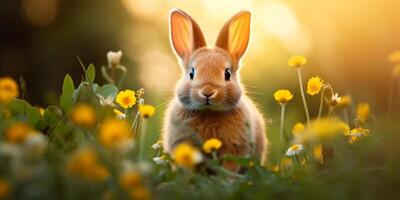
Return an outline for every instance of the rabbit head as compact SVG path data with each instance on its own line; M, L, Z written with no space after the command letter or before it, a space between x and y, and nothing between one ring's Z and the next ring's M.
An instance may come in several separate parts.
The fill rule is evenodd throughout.
M176 9L171 11L170 16L170 39L172 48L180 60L183 72L183 76L177 85L177 96L180 102L190 110L228 110L234 108L240 100L243 89L241 85L238 72L241 59L247 48L249 40L251 14L247 11L241 11L228 20L221 30L215 44L215 47L208 48L203 35L198 25L189 15L182 11Z

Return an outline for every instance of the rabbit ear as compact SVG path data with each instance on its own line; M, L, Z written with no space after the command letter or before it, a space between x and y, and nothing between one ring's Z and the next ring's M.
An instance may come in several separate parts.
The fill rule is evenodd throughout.
M234 60L236 62L240 62L239 61L245 52L247 48L249 40L250 34L251 12L244 10L235 15L229 20L226 23L221 30L218 37L216 42L216 46L224 49L228 51Z
M174 50L179 57L183 60L187 59L192 52L198 48L205 46L207 46L203 35L198 25L191 17L181 10L175 9L170 12L170 22L169 20L170 28L170 40Z

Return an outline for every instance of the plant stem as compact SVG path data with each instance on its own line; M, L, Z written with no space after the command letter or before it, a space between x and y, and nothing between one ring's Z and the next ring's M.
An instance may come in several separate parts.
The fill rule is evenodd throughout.
M121 73L122 71L117 87L120 89L121 88L124 81L125 77L127 73L127 70L125 66L119 65L118 65L117 69L121 70Z
M145 119L142 124L140 137L139 152L139 159L142 160L144 159L145 143L146 132L147 124L147 120Z
M301 68L299 67L298 66L297 71L299 82L300 89L303 102L304 107L307 120L307 125L311 124L310 123L310 120L308 108L307 103L305 97L304 91L303 90L303 86L301 74Z
M280 147L279 166L279 171L282 171L281 162L282 152L283 154L284 148L284 125L285 105L287 104L281 104L281 111L280 128L280 141L281 149Z
M395 76L392 76L390 83L389 90L388 105L388 109L387 113L388 121L390 121L391 115L391 113L393 101L394 92L396 80Z
M320 100L320 104L318 113L317 120L319 120L322 113L323 107L323 102L324 98L323 100L324 94L325 89L323 88L322 88Z
M297 161L299 165L300 167L301 165L301 163L299 158L297 154L295 156Z

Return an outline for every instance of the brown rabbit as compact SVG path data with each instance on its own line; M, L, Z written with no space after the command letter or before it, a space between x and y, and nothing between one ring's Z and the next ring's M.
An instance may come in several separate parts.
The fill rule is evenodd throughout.
M203 35L197 23L187 14L181 10L175 9L170 12L170 39L172 46L180 61L183 71L182 76L176 87L176 93L166 112L163 134L164 148L167 152L171 152L178 143L187 142L198 145L210 138L218 138L223 144L218 153L222 155L228 154L245 156L252 153L252 148L262 163L265 159L267 141L265 135L264 118L255 105L246 95L239 77L240 61L246 50L249 42L251 13L247 11L242 11L235 15L225 24L220 32L214 48L207 48ZM226 167L235 170L236 166L231 163L225 163Z

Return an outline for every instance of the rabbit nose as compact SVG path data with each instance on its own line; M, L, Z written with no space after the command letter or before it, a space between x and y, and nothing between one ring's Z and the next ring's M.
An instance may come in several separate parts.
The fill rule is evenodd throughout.
M206 86L202 88L201 89L199 92L201 97L202 96L208 99L208 98L212 98L217 92L213 88L209 86Z
M207 92L202 91L201 94L207 98L211 97L214 93L215 95L215 91Z

